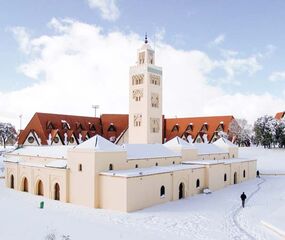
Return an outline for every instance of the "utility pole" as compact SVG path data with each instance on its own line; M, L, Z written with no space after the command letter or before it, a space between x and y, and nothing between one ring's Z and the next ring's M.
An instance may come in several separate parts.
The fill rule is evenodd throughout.
M20 114L19 116L20 122L20 130L19 128L20 132L22 128L22 116L24 115Z
M92 109L93 107L95 112L95 118L96 116L96 110L99 109L99 105L92 105Z

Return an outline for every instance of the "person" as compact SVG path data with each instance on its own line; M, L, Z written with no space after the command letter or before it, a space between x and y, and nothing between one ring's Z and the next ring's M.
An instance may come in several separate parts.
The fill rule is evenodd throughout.
M240 197L242 201L242 207L244 208L246 198L247 198L246 194L243 192Z
M257 178L260 178L260 173L258 169L256 173Z

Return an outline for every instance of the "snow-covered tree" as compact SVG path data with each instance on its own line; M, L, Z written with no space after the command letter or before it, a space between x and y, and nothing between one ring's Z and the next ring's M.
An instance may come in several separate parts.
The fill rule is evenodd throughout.
M285 120L279 120L276 125L275 132L274 144L278 145L280 148L285 147Z
M17 137L17 133L14 126L10 123L4 123L0 122L0 143L3 144L3 145L5 149L7 143L14 144L16 141Z
M247 122L245 119L235 119L230 123L229 127L229 131L233 141L234 142L240 146L249 146L250 144L250 140L252 133L252 128Z
M276 131L278 123L278 121L274 118L271 116L266 115L264 116L259 118L255 121L253 131L254 129L254 138L257 145L260 144L265 147L266 147L270 148L276 141Z

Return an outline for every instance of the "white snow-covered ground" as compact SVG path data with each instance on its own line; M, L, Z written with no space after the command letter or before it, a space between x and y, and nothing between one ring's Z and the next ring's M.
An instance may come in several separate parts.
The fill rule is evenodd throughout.
M256 179L237 185L233 185L221 190L205 195L201 194L193 197L156 206L129 214L98 209L92 209L50 200L29 194L8 189L4 187L4 180L0 180L0 239L7 240L54 240L69 239L73 240L90 239L123 239L128 240L139 239L217 239L221 240L236 239L282 239L266 227L261 221L274 223L275 213L279 212L277 221L285 220L285 211L284 207L285 193L284 183L285 176L265 176L260 179ZM282 156L285 155L285 151L264 150L259 148L241 148L241 156L252 154L262 161L258 159L258 167L265 171L280 170L283 165ZM249 198L244 209L240 209L240 194L244 191ZM39 209L39 202L45 200L45 209ZM285 228L285 224L280 224L279 228ZM270 162L276 167L271 167Z

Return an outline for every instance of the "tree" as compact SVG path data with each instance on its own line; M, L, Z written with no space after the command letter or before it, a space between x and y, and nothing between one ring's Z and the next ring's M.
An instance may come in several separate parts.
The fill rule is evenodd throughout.
M235 119L230 123L229 127L229 131L233 141L240 146L250 146L250 140L252 133L251 127L247 122L245 119Z
M280 148L285 147L285 120L281 120L277 121L277 122L275 130L275 134L274 143L278 145Z
M275 143L276 141L276 130L278 123L278 121L274 118L271 116L266 115L264 116L259 118L255 121L253 130L255 135L254 138L257 145L260 144L265 147L271 148L271 145Z
M6 148L6 144L9 143L13 144L15 143L17 138L17 134L14 126L10 123L4 123L0 122L0 141L2 145L3 143L4 148Z

